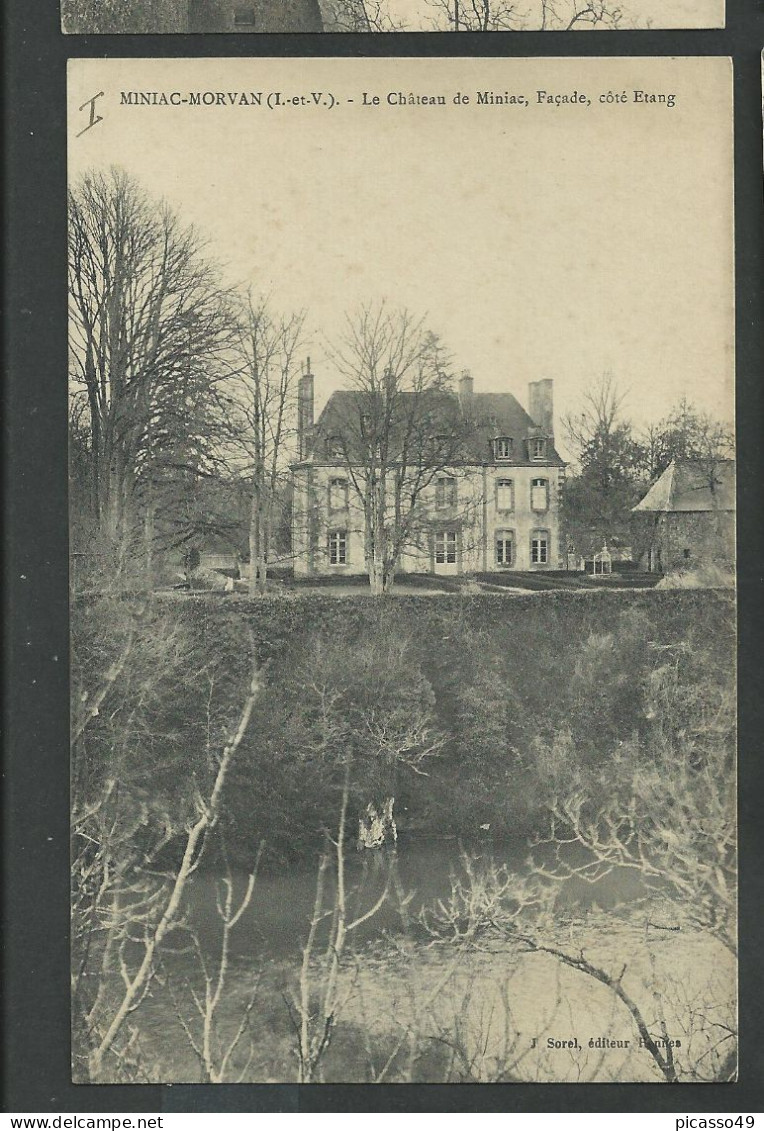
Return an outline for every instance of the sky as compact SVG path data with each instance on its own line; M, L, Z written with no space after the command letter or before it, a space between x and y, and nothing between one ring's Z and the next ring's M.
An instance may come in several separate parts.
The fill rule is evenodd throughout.
M733 333L731 71L727 59L632 59L521 60L417 59L73 60L69 68L70 181L89 168L119 165L132 173L151 196L164 198L204 235L228 278L269 296L276 310L306 309L319 408L336 384L325 346L339 335L347 312L383 299L424 317L452 353L456 372L469 368L478 391L509 391L526 405L528 381L554 378L556 416L576 411L587 388L607 371L626 395L625 410L638 426L663 417L682 395L725 420L733 415ZM122 106L121 91L248 93L306 97L306 104L277 106ZM444 94L446 106L389 106L387 94ZM524 95L529 106L476 106L477 90ZM633 90L675 94L675 106L633 102ZM536 91L589 98L591 103L539 104ZM97 92L100 121L88 130L88 98ZM599 97L618 92L627 102L600 104ZM458 93L470 95L470 105L453 102Z

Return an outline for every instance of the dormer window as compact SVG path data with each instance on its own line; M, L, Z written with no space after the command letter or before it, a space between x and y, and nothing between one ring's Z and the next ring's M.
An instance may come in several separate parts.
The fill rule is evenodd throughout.
M494 457L496 461L507 461L512 459L513 449L513 442L511 438L507 437L498 437L493 441L494 447Z
M533 438L529 440L529 452L531 460L542 460L546 458L546 438Z
M360 418L361 436L367 439L371 434L373 430L373 422L371 414L367 413L363 413Z
M326 455L329 457L342 457L344 454L344 447L342 437L338 436L331 436L326 439L325 445Z

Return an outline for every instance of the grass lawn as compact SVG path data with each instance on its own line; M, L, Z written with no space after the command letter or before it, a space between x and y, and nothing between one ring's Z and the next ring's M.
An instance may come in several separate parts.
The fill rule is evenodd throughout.
M465 593L485 593L510 594L567 590L652 589L659 579L659 575L642 573L618 574L595 580L586 574L561 571L531 572L512 571L505 573L484 573L455 576L442 576L431 574L401 574L396 577L393 592L415 594L424 596ZM270 592L289 592L303 594L313 592L339 596L360 595L369 590L368 576L362 573L340 576L294 577L291 572L274 570L269 579ZM248 593L248 581L236 579L234 593Z

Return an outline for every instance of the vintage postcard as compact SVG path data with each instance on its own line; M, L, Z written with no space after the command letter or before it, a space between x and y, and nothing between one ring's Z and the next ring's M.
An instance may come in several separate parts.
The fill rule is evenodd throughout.
M691 1082L736 1078L735 525L732 67L728 58L71 60L69 71L69 330L72 671L72 1073L77 1082Z
M105 33L376 33L435 31L447 32L639 30L725 27L725 0L560 0L400 0L61 0L62 25L65 32L90 34Z

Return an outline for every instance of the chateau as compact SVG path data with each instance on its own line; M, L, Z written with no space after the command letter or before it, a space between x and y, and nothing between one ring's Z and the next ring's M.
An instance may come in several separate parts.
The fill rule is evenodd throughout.
M435 410L421 417L429 435L417 434L417 443L401 440L402 428L393 423L394 443L407 450L408 479L394 499L392 488L385 505L392 511L403 500L410 510L396 570L402 573L456 574L561 569L565 567L560 518L560 496L566 468L554 446L553 383L549 378L529 384L527 412L511 393L475 393L471 376L462 376L457 394L439 393ZM314 377L309 371L300 379L298 419L300 458L293 466L293 555L297 577L365 573L370 509L368 495L369 476L377 473L363 448L363 436L368 435L366 394L358 391L334 391L319 417L314 421ZM400 481L400 457L393 455L387 473ZM398 414L408 413L406 398L415 394L398 393ZM399 530L394 515L389 523Z

